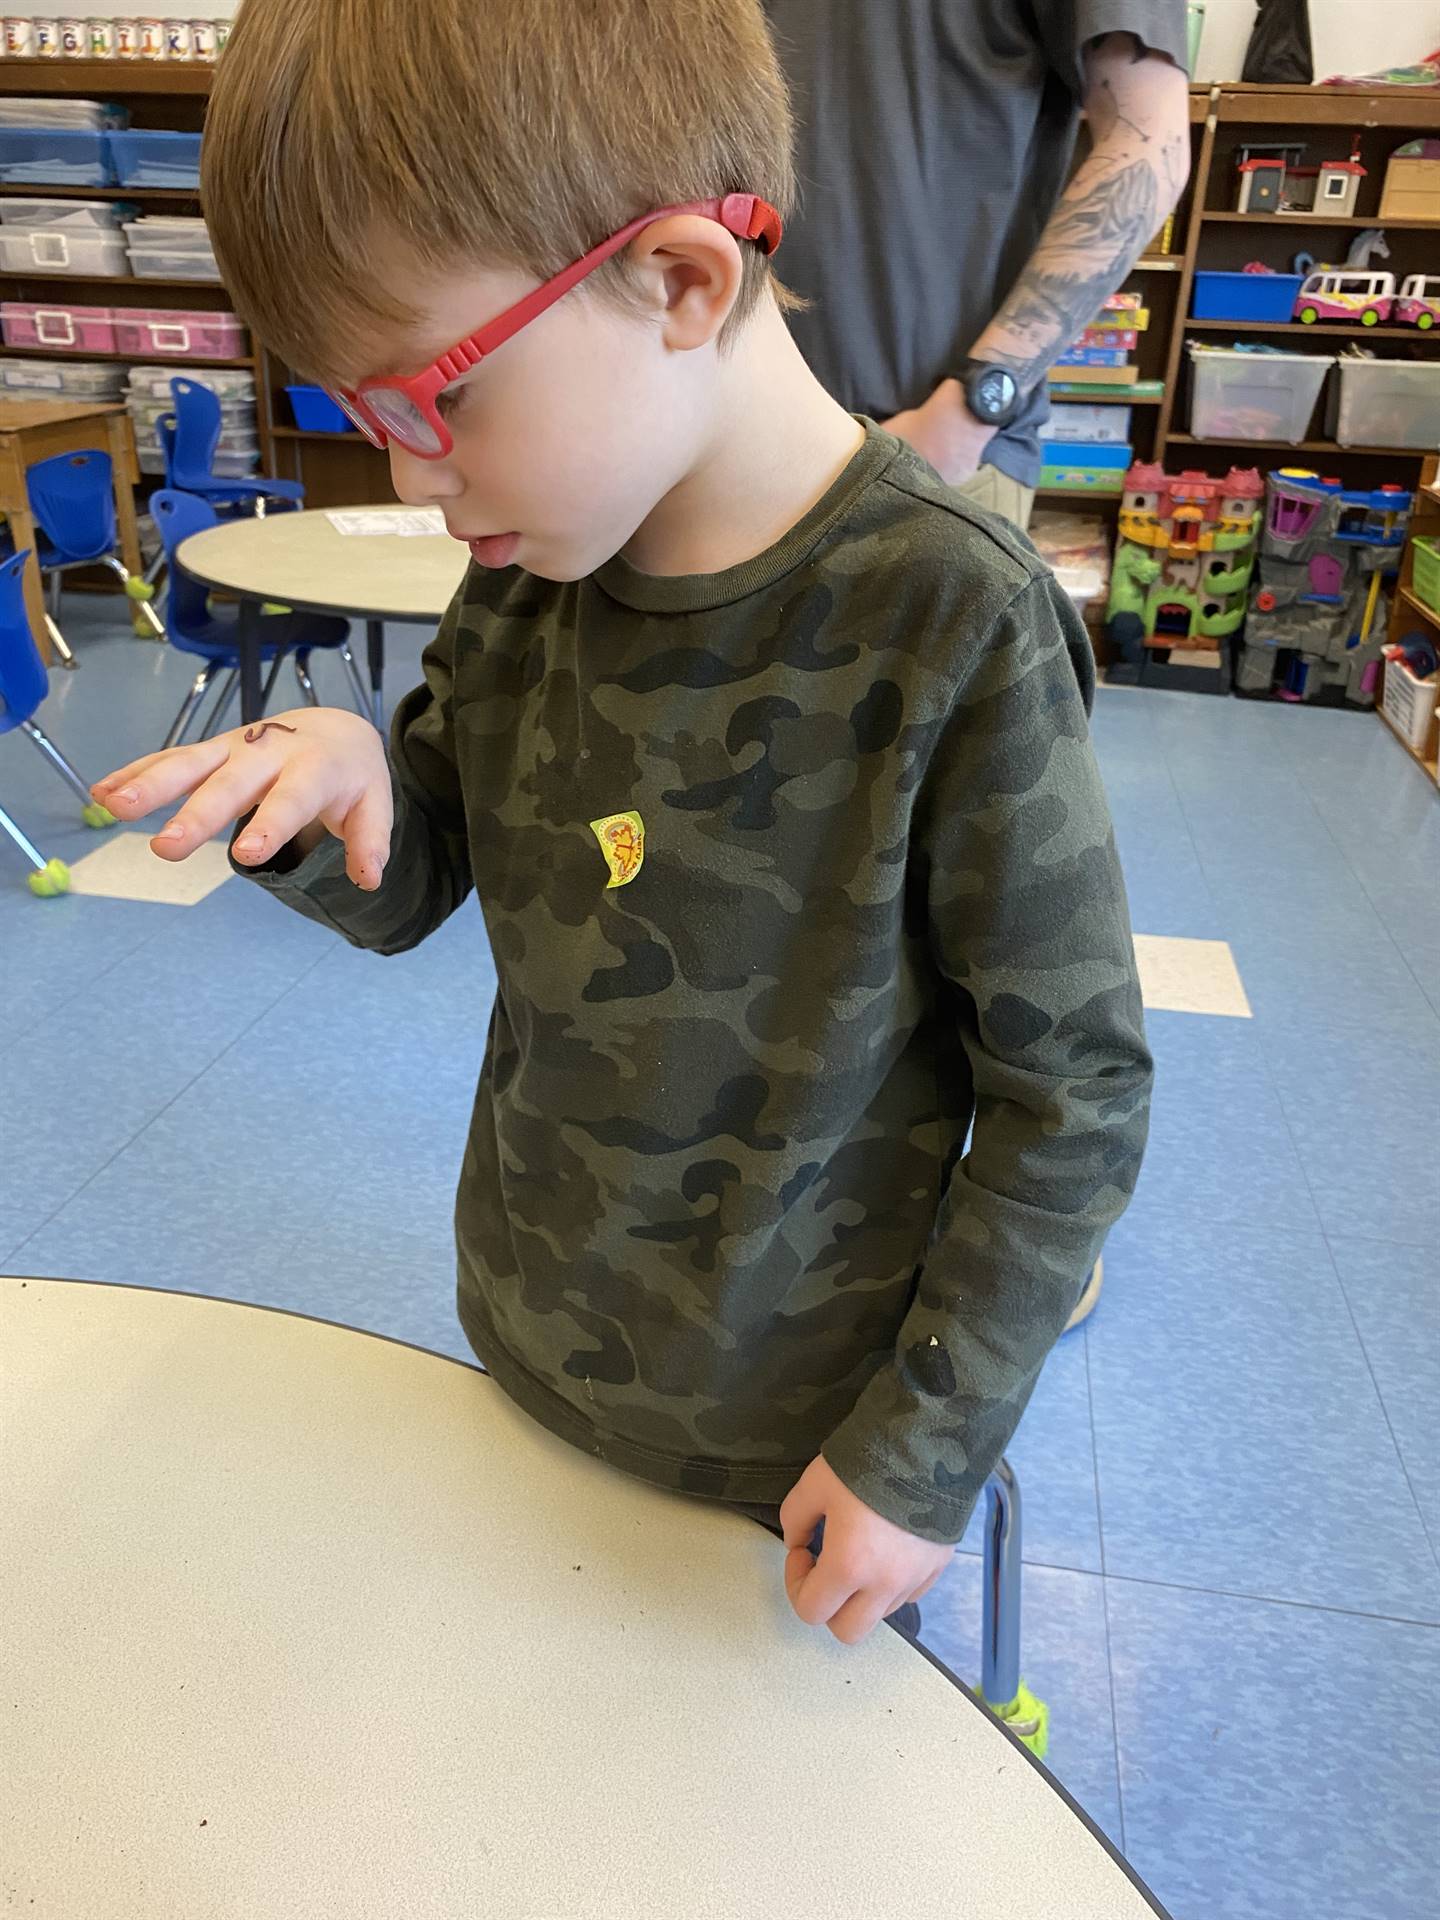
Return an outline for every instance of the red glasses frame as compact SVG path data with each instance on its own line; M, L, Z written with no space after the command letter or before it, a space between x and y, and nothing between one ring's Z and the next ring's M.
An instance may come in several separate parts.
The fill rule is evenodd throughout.
M332 395L358 429L377 447L385 448L392 440L421 459L444 459L453 449L453 437L435 405L440 394L554 304L647 227L676 214L694 214L716 221L738 237L756 242L768 256L778 248L784 231L779 214L767 202L751 194L732 194L723 198L670 207L638 217L411 377L379 376L363 381L354 389L332 389Z

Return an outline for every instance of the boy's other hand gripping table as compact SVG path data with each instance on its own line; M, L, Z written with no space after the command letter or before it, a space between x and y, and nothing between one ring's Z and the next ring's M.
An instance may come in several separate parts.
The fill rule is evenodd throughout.
M258 1920L327 1915L363 1920L602 1916L607 1920L770 1920L781 1914L920 1920L1137 1920L1160 1911L1032 1758L954 1680L898 1635L880 1630L855 1649L797 1622L784 1601L779 1543L742 1517L641 1486L534 1427L479 1370L387 1340L285 1313L175 1293L65 1281L0 1279L0 1746L5 1781L0 1868L8 1906L37 1920Z

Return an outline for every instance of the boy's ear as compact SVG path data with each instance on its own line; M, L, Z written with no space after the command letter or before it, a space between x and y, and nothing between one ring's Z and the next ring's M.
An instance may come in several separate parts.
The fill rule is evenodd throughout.
M718 336L738 297L744 270L738 240L717 222L692 215L674 215L653 224L634 239L628 251L629 264L645 289L646 304L661 318L664 343L676 351L687 351L707 345Z

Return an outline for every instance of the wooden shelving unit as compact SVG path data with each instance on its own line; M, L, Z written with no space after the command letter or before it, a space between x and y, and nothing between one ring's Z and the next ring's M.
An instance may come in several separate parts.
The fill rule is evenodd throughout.
M1275 269L1288 269L1296 251L1342 259L1354 232L1381 225L1391 241L1385 268L1397 275L1438 269L1440 220L1379 220L1378 209L1388 157L1408 139L1440 134L1440 96L1420 90L1234 86L1209 88L1188 196L1190 209L1176 311L1164 373L1166 397L1157 432L1162 461L1182 449L1188 465L1201 448L1213 454L1204 464L1215 471L1232 461L1243 465L1248 450L1273 466L1273 454L1324 454L1328 470L1362 487L1391 482L1413 488L1419 480L1423 451L1372 446L1340 447L1326 430L1324 394L1300 443L1200 441L1190 431L1190 370L1185 348L1187 337L1254 337L1290 348L1312 334L1334 352L1336 341L1349 340L1395 358L1440 360L1440 331L1393 326L1208 321L1188 317L1196 270L1237 271L1257 258ZM1321 210L1299 214L1239 213L1234 208L1239 148L1273 138L1277 129L1310 147L1312 158L1339 156L1354 144L1366 169L1356 214L1338 217Z
M1440 456L1427 456L1403 554L1399 585L1391 607L1388 636L1392 643L1417 625L1427 628L1436 644L1440 647L1440 613L1419 598L1413 590L1414 566L1414 542L1417 537L1440 538ZM1440 760L1440 715L1432 716L1427 740L1419 752L1397 732L1380 704L1375 710L1399 745L1425 772L1432 783L1437 782L1437 764Z
M213 74L211 66L134 62L29 61L0 61L0 95L69 96L117 101L128 109L134 127L200 132ZM72 290L75 304L151 308L169 305L203 311L228 310L231 303L221 282L215 279L84 276L29 269L0 275L0 298L56 303L65 287ZM205 369L234 369L256 373L257 429L262 470L275 471L268 390L271 374L263 354L200 358L104 353L57 355L55 348L0 347L6 357L69 358L116 364L167 365L178 375ZM0 198L100 199L135 204L145 212L200 211L200 195L195 188L103 187L0 183Z

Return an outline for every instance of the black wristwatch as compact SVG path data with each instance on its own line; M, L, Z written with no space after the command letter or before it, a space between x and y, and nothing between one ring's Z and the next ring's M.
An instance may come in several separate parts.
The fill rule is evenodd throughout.
M1016 376L1010 369L997 363L968 358L961 361L953 376L963 386L969 411L981 423L998 429L1010 424L1020 409L1023 398Z

